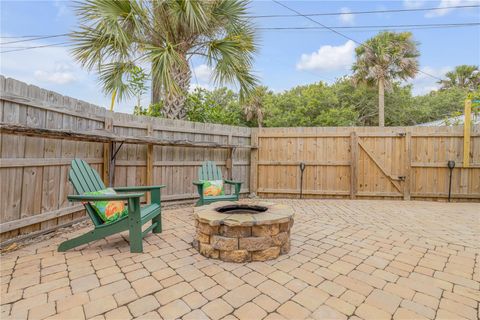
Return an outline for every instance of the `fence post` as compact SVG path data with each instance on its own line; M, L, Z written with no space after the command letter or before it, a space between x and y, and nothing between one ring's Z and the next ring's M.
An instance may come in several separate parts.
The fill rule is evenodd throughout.
M249 190L251 194L255 193L256 194L258 186L258 130L260 130L256 128L252 128L251 135L251 140L250 144L252 148L251 150L250 148L250 181Z
M111 170L110 164L111 166L112 144L113 143L103 143L103 183L109 187L113 186L112 185L111 174L110 170ZM108 117L104 117L104 130L110 132L114 131L113 130L113 118Z
M228 179L233 179L233 158L234 148L229 148L227 149L227 153L226 166ZM227 142L230 146L232 143L232 134L229 134L228 137Z
M464 140L463 165L464 169L469 167L470 157L470 150L471 118L472 100L465 100L464 113Z
M149 186L153 185L153 147L152 143L147 145L146 164L146 185ZM153 134L153 128L151 123L147 123L147 136L152 136ZM151 202L151 195L149 191L146 195L146 202L149 203Z
M411 198L411 163L412 159L411 146L411 131L407 129L405 135L405 164L404 168L405 172L404 189L404 200L410 200Z
M351 155L350 166L350 196L351 200L356 198L358 179L358 166L357 168L358 162L358 137L355 131L352 131L350 135L350 151Z

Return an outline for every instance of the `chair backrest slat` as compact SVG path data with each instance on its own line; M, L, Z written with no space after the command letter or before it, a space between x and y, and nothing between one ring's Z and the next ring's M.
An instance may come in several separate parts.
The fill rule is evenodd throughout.
M212 164L209 160L207 163L207 174L208 180L212 180L216 179L214 177L213 171Z
M103 182L100 178L97 172L92 168L83 160L79 159L75 159L72 161L71 168L69 174L69 178L73 186L75 191L79 194L83 194L87 192L91 192L101 190L106 188ZM85 205L86 210L90 217L92 221L95 225L99 225L103 224L103 222L91 205L87 202Z
M103 181L97 178L96 171L92 168L85 161L81 161L81 166L83 166L83 171L86 176L87 181L89 180L95 190L92 191L97 191L105 188Z
M208 180L208 173L207 166L207 162L203 162L201 167L200 167L198 172L199 174L199 179L202 180Z
M216 166L216 164L212 161L207 161L202 164L202 165L198 170L198 176L200 180L222 180L222 173L220 168Z
M216 180L221 180L223 179L221 170L220 169L220 168L215 166L216 170Z
M105 188L103 182L97 178L93 172L94 171L85 161L77 159L72 160L72 169L75 173L78 179L82 186L83 192L88 192L97 191Z

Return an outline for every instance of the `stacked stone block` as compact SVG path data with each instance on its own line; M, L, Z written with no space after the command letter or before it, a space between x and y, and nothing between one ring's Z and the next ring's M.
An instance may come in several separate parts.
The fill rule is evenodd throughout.
M280 255L290 252L290 230L293 224L293 217L288 222L267 224L248 226L236 226L220 225L212 226L206 223L195 221L196 229L196 234L193 243L194 247L204 256L228 262L235 262L264 261L274 259Z

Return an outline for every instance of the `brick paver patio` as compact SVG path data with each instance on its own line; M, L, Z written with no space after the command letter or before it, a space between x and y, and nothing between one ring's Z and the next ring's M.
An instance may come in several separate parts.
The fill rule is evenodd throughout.
M133 318L152 319L262 319L347 319L478 319L480 295L480 204L388 201L311 200L282 200L296 209L291 252L274 261L237 264L210 260L198 254L190 245L194 229L191 208L164 211L164 233L146 237L143 254L130 254L124 235L114 236L75 251L56 253L56 246L65 239L59 237L33 244L1 257L1 319L8 319L129 319ZM84 228L67 237L84 233Z

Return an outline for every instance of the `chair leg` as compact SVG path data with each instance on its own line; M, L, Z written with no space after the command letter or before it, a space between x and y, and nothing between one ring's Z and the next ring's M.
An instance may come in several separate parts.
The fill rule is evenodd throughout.
M161 233L162 231L162 222L161 211L156 217L152 219L152 224L156 222L157 224L157 226L151 231L154 233Z
M143 243L142 226L140 208L139 198L135 198L128 201L128 205L129 215L128 219L129 219L129 230L130 252L133 253L143 253Z
M134 226L131 225L129 231L130 251L132 253L143 253L143 238L142 234L141 223L139 223Z

